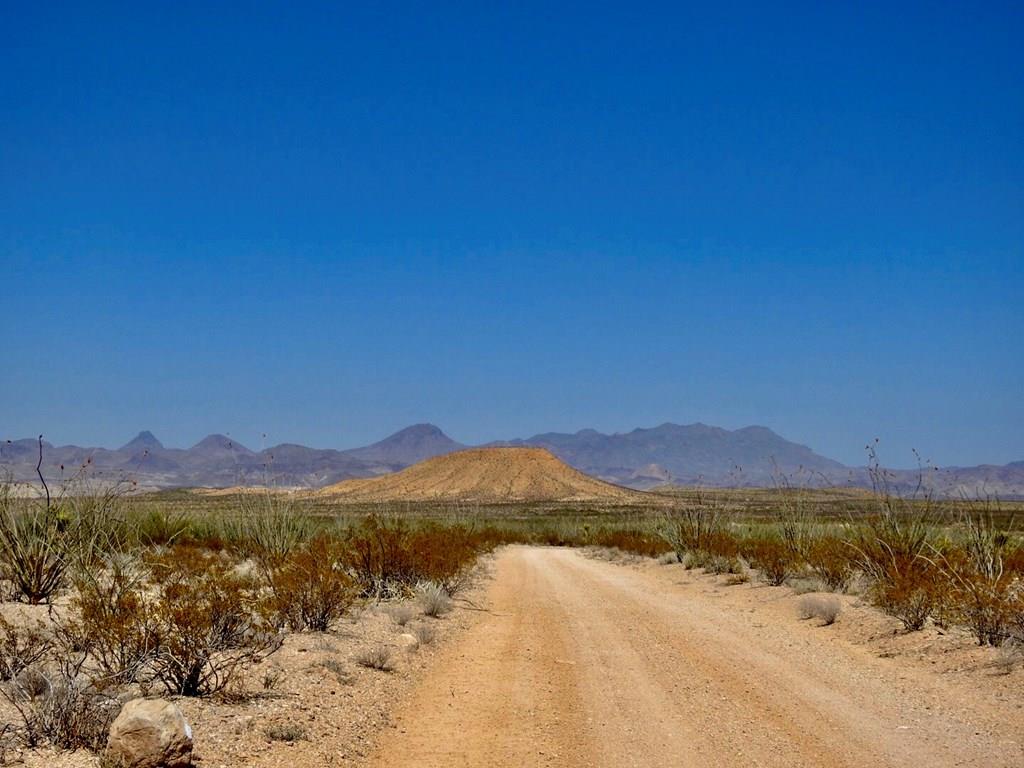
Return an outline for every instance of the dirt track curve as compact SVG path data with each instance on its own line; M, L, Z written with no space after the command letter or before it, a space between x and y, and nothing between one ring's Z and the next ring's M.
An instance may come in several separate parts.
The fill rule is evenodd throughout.
M781 625L759 626L748 613L726 610L679 587L657 573L597 561L568 549L513 547L499 554L489 595L489 614L448 649L400 710L370 764L378 766L740 766L1024 766L1020 707L1008 714L988 701L967 698L928 670L902 669L850 645L829 641L826 628L812 642Z

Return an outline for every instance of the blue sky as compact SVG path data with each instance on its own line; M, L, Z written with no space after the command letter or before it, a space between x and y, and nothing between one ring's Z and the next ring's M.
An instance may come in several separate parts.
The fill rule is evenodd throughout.
M118 445L145 427L171 445L188 445L217 430L252 446L287 441L339 448L363 444L410 423L431 420L465 442L592 427L611 432L662 423L762 424L846 463L863 463L863 445L877 436L889 463L909 466L913 447L941 465L1024 460L1024 139L1024 11L1010 4L563 4L442 4L174 4L4 5L0 36L0 249L4 366L0 373L0 438L44 434L54 442Z

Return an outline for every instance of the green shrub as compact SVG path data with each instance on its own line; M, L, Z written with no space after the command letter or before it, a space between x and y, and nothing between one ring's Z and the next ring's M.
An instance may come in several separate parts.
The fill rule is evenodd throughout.
M46 505L36 501L28 502L24 508L18 509L15 500L11 499L6 491L0 489L0 575L12 584L15 596L31 604L48 603L64 585L70 558L70 539L63 507Z

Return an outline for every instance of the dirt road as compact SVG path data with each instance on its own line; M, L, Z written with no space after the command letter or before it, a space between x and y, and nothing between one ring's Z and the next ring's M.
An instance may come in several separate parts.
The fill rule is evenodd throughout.
M662 574L670 570L635 569L593 560L574 550L518 547L500 553L489 595L489 614L447 651L398 713L371 763L377 766L886 766L1024 766L1022 707L969 698L961 688L926 670L906 670L853 646L830 639L830 627L814 631L794 619L759 625L748 612L729 611Z

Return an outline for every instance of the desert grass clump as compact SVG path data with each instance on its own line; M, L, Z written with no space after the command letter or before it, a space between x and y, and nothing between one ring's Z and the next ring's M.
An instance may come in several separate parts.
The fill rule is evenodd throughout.
M343 663L336 659L332 658L328 658L320 662L319 666L331 673L338 682L343 685L350 685L354 682L354 678L345 667Z
M1004 674L1010 674L1016 669L1020 667L1024 667L1024 642L1011 637L1007 640L998 648L995 663L996 667Z
M419 645L431 645L436 641L437 635L436 629L432 625L420 623L414 627L413 633Z
M48 744L57 748L72 750L82 748L98 752L105 744L110 725L120 710L120 702L106 691L98 689L80 670L85 657L80 655L72 659L62 659L51 667L40 665L28 668L0 689L19 716L18 736L29 748Z
M743 572L743 567L738 558L721 555L712 554L707 560L704 566L705 572L716 575L731 574L739 574Z
M438 618L451 611L452 607L451 597L442 585L432 582L420 582L416 588L416 593L424 615L434 618Z
M276 723L268 726L264 732L267 738L272 741L278 741L291 743L298 741L308 740L308 731L302 724L294 723Z
M343 562L347 550L342 542L324 535L319 535L305 547L291 553L275 568L269 571L272 609L280 624L289 626L293 630L309 630L325 632L338 620L344 616L355 600L358 591L352 579L345 570Z
M385 612L397 626L403 627L416 616L416 610L410 605L402 603L385 607Z
M829 591L828 587L822 580L815 576L799 576L787 579L786 585L790 587L796 595L800 595Z
M679 555L673 550L660 555L657 559L658 565L665 565L678 564L680 561Z
M814 618L821 620L823 626L828 626L834 623L842 611L842 603L836 598L831 596L808 594L800 598L797 608L800 618L806 620Z
M357 664L366 668L382 671L391 672L394 668L393 657L391 649L383 645L375 645L359 653L356 658Z

